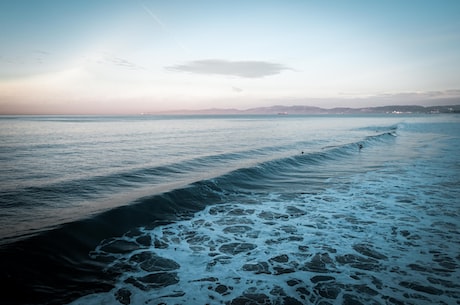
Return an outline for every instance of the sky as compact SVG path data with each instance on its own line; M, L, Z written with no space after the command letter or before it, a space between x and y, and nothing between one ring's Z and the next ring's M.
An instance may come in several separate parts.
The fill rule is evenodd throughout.
M322 1L298 0L231 0L85 0L73 1L51 0L1 0L0 5L0 114L131 114L183 109L228 108L246 109L260 106L283 105L304 105L324 107L361 107L397 104L448 105L460 100L460 0L385 0L326 0Z

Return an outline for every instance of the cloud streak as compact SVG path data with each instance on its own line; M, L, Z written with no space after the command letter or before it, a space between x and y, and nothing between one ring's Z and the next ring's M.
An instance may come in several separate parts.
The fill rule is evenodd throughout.
M217 59L208 59L204 60L198 60L189 62L184 64L167 67L168 70L202 74L236 76L244 78L259 78L278 74L285 70L293 70L281 64L261 61L232 61Z
M145 69L143 67L136 64L125 59L118 57L113 57L107 56L106 59L106 61L112 63L112 64L120 67L125 68L132 70L141 70Z
M82 57L85 64L93 64L108 67L112 66L114 67L131 70L146 70L146 68L133 62L126 59L112 54L107 52L97 52L97 53Z

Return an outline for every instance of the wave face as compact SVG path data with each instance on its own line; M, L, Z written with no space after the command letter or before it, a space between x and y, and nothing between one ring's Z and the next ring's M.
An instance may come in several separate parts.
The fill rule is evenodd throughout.
M10 304L131 304L195 304L216 303L231 304L256 303L277 304L328 303L385 304L412 303L425 304L458 302L460 275L457 248L460 241L458 226L459 171L460 121L458 116L360 116L282 117L257 116L195 117L11 117L0 120L2 126L0 216L2 286L7 288L6 302ZM19 287L28 293L15 294Z

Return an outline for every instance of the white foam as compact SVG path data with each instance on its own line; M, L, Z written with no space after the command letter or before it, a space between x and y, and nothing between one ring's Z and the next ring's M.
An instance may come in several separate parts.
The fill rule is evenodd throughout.
M209 206L190 219L152 229L142 228L137 236L127 235L122 238L127 242L134 242L138 236L149 235L156 246L139 248L131 252L114 254L106 252L103 244L91 254L94 258L114 256L113 269L126 266L113 291L83 297L71 304L120 304L116 297L121 288L130 291L130 304L229 304L239 296L268 298L272 304L285 304L288 296L302 303L318 304L324 300L332 304L352 303L357 304L394 304L400 303L423 304L454 304L460 302L460 278L458 246L460 242L459 206L456 198L460 197L458 174L455 167L438 170L443 165L441 160L431 162L422 160L401 164L388 164L377 169L349 177L333 177L328 180L329 188L318 194L294 194L238 195L226 204ZM130 278L141 278L149 273L132 260L132 256L146 251L177 262L181 268L167 271L177 277L179 282L163 287L143 290L131 283ZM236 253L229 253L234 248Z
M259 203L254 204L234 203L207 207L204 211L197 213L193 219L142 231L157 240L167 244L167 248L152 248L148 250L161 257L172 259L182 267L175 271L180 281L176 284L161 288L144 291L123 282L130 277L140 277L146 275L145 271L126 272L120 276L117 287L110 292L82 298L72 304L118 304L114 296L119 288L124 287L132 291L131 304L191 304L226 303L248 292L264 294L272 299L272 304L279 298L272 290L279 286L289 296L301 301L305 298L316 303L325 298L319 292L322 288L310 280L315 276L324 274L335 278L327 284L338 289L338 295L328 301L337 304L342 303L346 294L353 295L364 304L372 300L382 304L390 297L403 302L415 302L419 304L454 303L454 289L427 282L427 278L442 278L453 283L460 283L460 274L457 268L450 272L433 261L435 255L439 255L454 259L460 239L458 231L458 208L443 204L446 212L435 214L427 213L438 198L425 188L407 189L407 183L413 184L412 177L401 178L401 175L391 177L379 176L373 172L356 176L349 185L331 189L320 195L302 195L287 201L272 194L266 197L259 197ZM333 261L324 265L325 273L304 267L315 255L327 253ZM339 263L340 257L351 254L364 259L371 259L369 270L349 263ZM401 282L415 283L443 291L442 296L401 286ZM254 264L266 261L269 274L247 271L246 264ZM240 253L230 254L221 246L241 243L251 247ZM386 259L377 259L356 251L361 244ZM141 249L125 255L120 255L114 264L128 261L131 256L146 250ZM371 289L369 296L359 290L360 285ZM219 284L225 285L225 293L220 293L215 290ZM308 296L297 291L300 286L311 292ZM446 226L451 226L455 234L446 234ZM279 255L287 255L288 261L282 259L275 260ZM427 269L418 272L416 265ZM299 280L296 286L289 280Z

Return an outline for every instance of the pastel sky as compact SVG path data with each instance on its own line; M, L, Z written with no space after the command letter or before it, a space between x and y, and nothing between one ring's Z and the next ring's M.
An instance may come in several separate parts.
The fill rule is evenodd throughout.
M85 0L73 1L51 0L2 0L0 4L0 113L41 113L45 114L130 113L150 112L175 109L228 108L245 109L258 106L283 105L308 105L328 108L345 106L354 107L394 104L448 104L460 97L460 0L390 0L380 1L327 0L323 1L295 0L264 1L238 0Z

